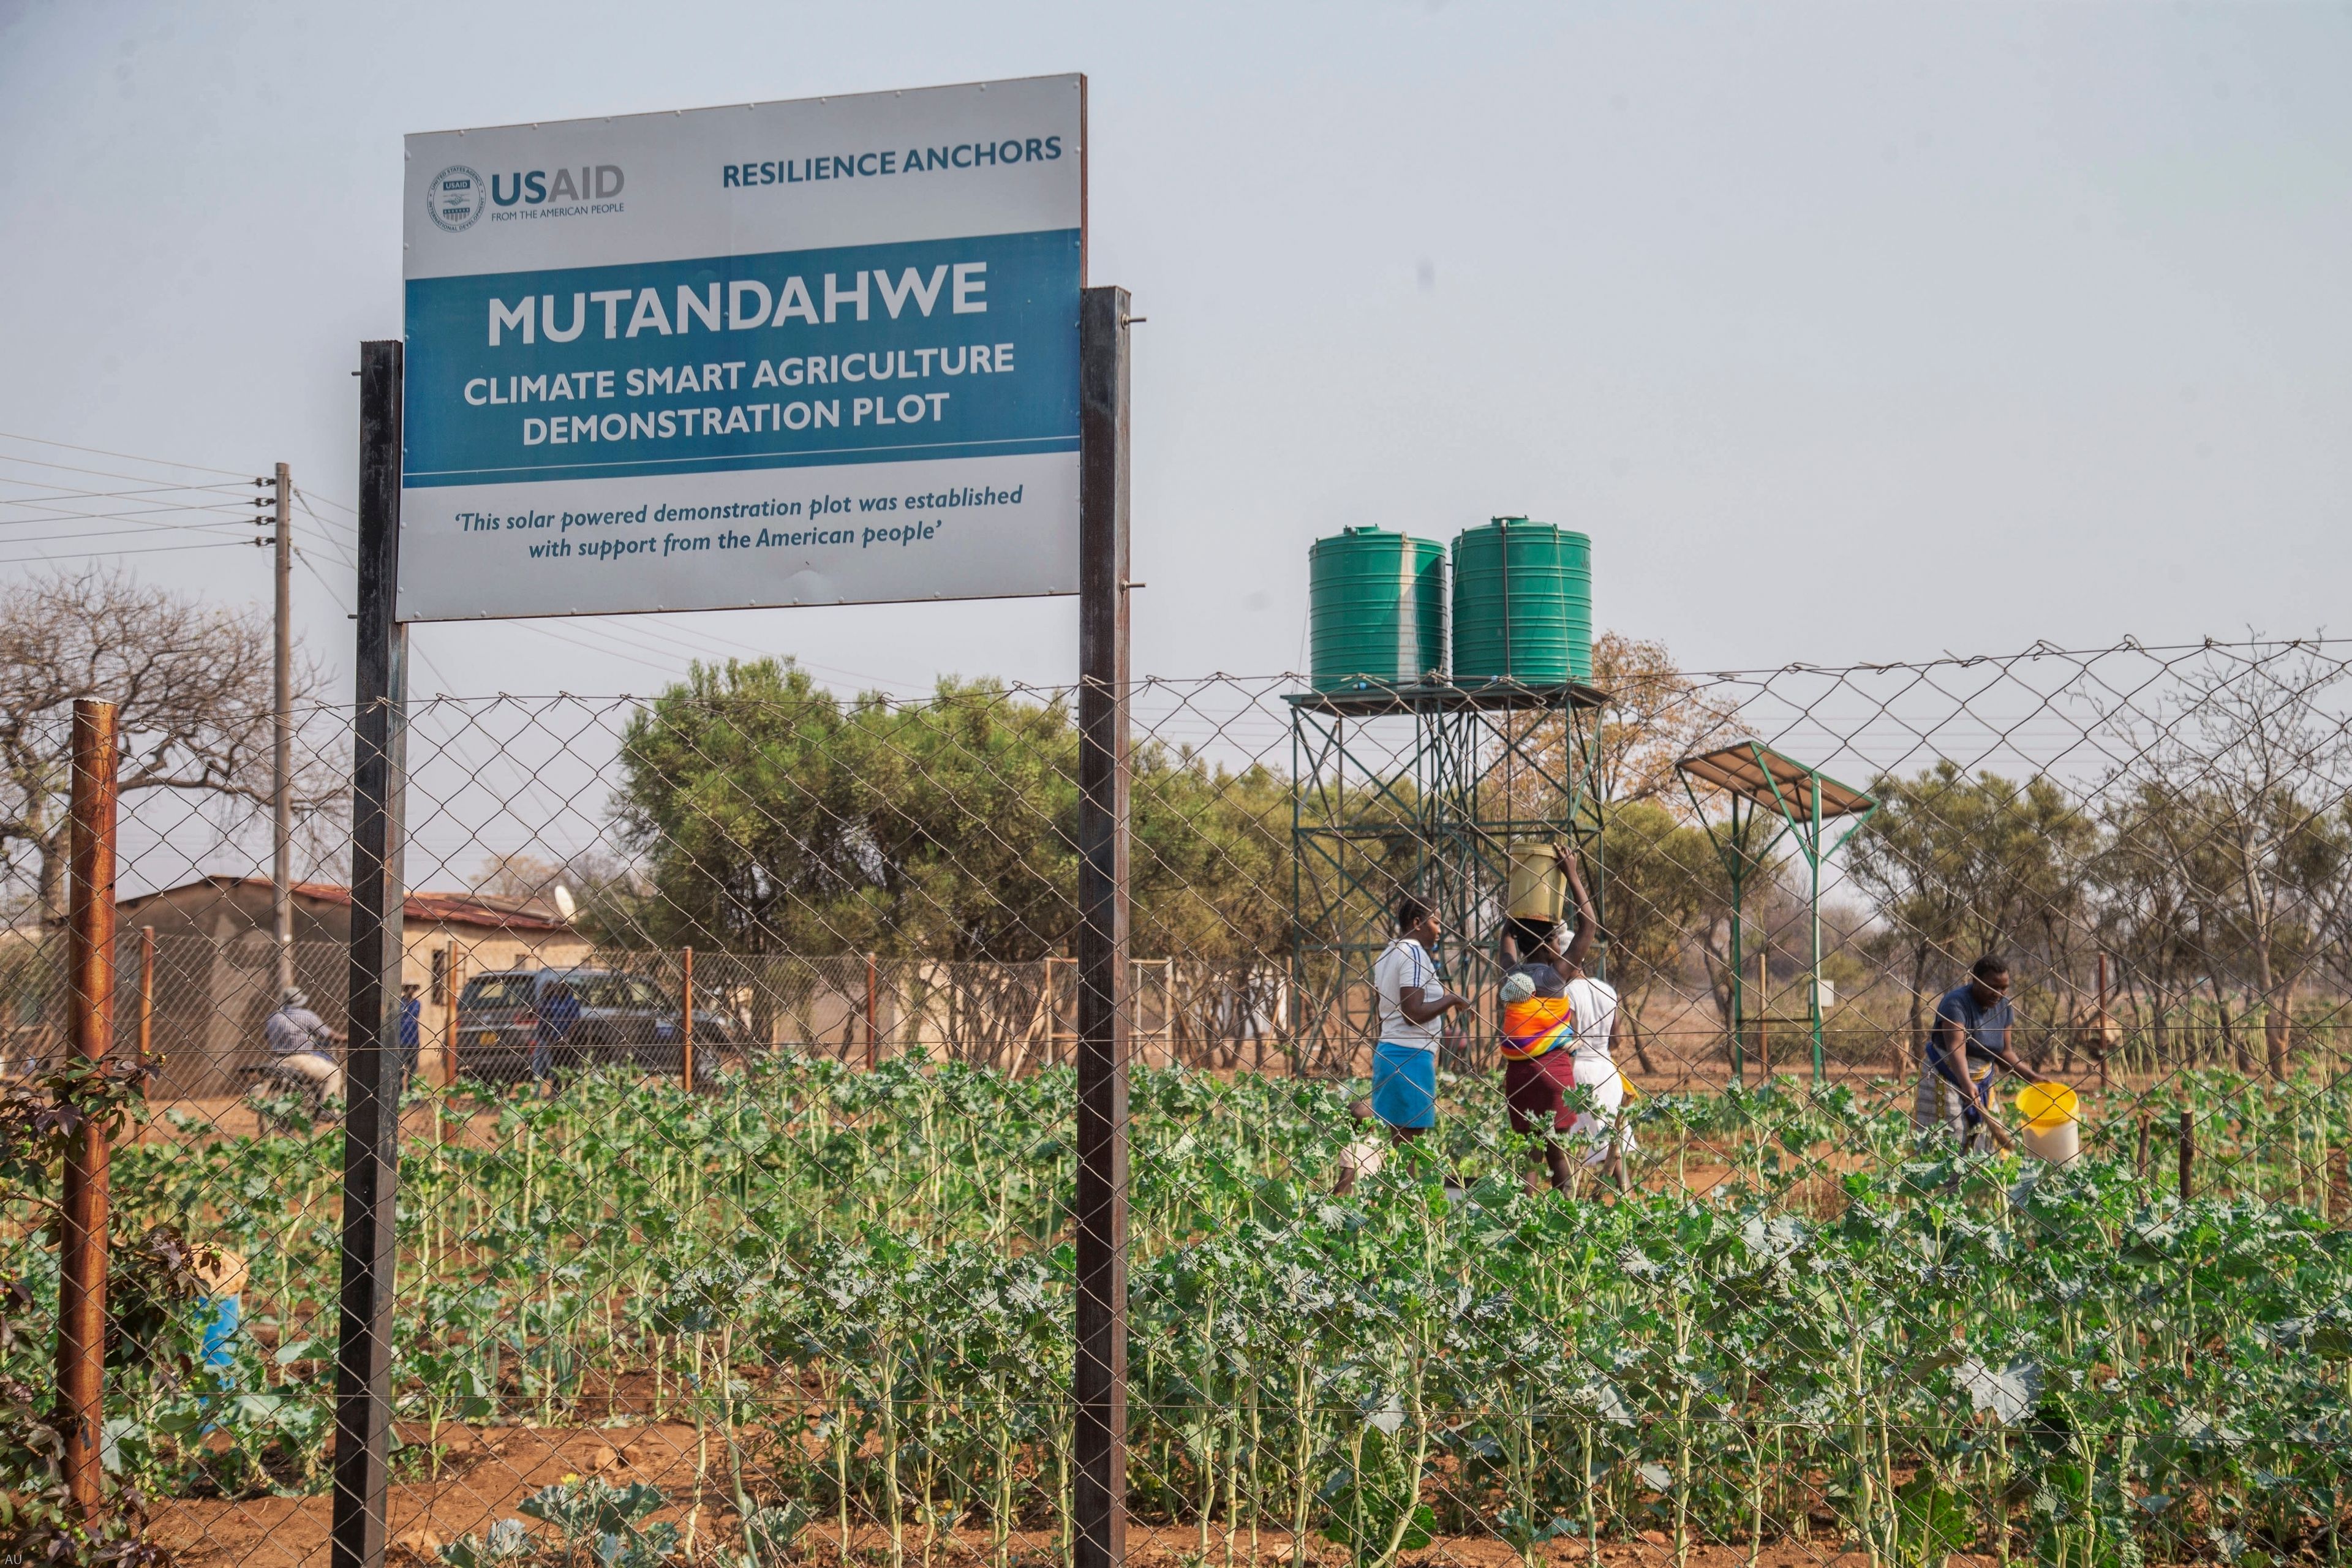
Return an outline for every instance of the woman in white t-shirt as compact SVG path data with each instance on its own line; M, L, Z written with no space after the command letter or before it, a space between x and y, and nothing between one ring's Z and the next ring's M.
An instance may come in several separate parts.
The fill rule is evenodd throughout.
M1427 1131L1434 1122L1435 1060L1445 1014L1471 1006L1470 999L1447 992L1427 949L1438 940L1439 927L1433 912L1421 900L1406 896L1397 909L1398 935L1374 963L1374 982L1379 999L1381 1035L1373 1057L1371 1110L1391 1130L1392 1141L1401 1143Z

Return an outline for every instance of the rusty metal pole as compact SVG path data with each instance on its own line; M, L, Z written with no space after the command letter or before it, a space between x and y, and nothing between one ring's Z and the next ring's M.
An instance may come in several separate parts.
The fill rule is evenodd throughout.
M151 924L141 926L141 984L137 1028L137 1064L144 1072L152 1061L152 1026L155 948L155 928Z
M682 949L682 1009L681 1019L683 1082L688 1092L691 1093L695 1087L693 968L693 949L689 946Z
M1081 491L1079 532L1078 865L1076 954L1077 1052L1074 1404L1073 1568L1123 1568L1126 1556L1127 1418L1128 1079L1130 1041L1129 936L1129 293L1107 286L1083 290L1080 319Z
M102 1508L103 1386L109 1215L109 1142L104 1117L91 1116L83 1122L69 1145L64 1173L58 1351L62 1469L70 1498L85 1521L95 1524ZM85 1070L111 1053L115 999L116 706L109 702L79 699L74 704L70 792L68 981L74 1064Z

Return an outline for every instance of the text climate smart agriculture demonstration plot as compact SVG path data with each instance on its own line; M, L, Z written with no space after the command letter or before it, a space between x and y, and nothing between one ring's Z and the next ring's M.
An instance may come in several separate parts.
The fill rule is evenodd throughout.
M1072 593L1077 588L1078 296L1083 281L1083 83L1074 77L412 136L407 150L404 436L398 616L411 620Z

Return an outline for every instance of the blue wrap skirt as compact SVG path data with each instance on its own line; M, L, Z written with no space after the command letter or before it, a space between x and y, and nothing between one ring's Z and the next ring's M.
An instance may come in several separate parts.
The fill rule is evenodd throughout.
M1371 1097L1373 1112L1382 1122L1397 1128L1423 1129L1433 1126L1435 1104L1435 1050L1426 1047L1405 1046L1382 1041L1374 1052Z

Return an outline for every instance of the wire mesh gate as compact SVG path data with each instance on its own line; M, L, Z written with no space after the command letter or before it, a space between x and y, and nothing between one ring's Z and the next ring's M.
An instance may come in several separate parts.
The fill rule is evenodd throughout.
M1147 681L1135 695L1137 1026L1161 1037L1134 1081L1129 1498L1138 1560L1331 1563L1934 1561L1944 1551L2053 1562L2328 1559L2345 1521L2352 1342L2341 1026L2347 970L2347 649L2312 644L2200 647L1729 676L1620 674L1595 721L1612 981L1636 1025L1620 1056L1636 1094L1602 1137L1631 1148L1622 1192L1579 1164L1571 1194L1539 1188L1485 1072L1447 1077L1436 1134L1397 1152L1349 1113L1366 1061L1306 1052L1291 974L1287 680ZM410 883L419 890L397 978L416 985L417 1060L402 1108L392 1538L415 1561L1056 1563L1071 1552L1071 1070L1063 1049L1076 890L1069 694L951 682L924 703L840 700L791 668L742 666L649 700L417 700L411 711ZM200 1563L299 1563L325 1549L341 1138L333 1104L268 1068L245 881L267 864L260 825L162 791L124 797L117 1050L145 1032L162 1068L114 1149L108 1483L152 1540ZM1881 811L1828 868L1823 1079L1782 1069L1732 1088L1723 870L1671 768L1694 738L1750 736L1869 784ZM58 939L29 908L0 963L9 1046L10 1487L39 1496L57 1269L36 1131L62 1047ZM1956 1148L1911 1115L1936 1001L1986 948L2009 955L2025 1065L2080 1093L2079 1158L2062 1165ZM1772 1020L1797 1013L1809 963L1794 868L1772 863L1746 906ZM341 1027L341 989L302 949L297 967L323 1027ZM350 715L322 710L303 733L333 765ZM336 903L322 892L302 909L331 953ZM688 1016L706 1074L682 1071Z

